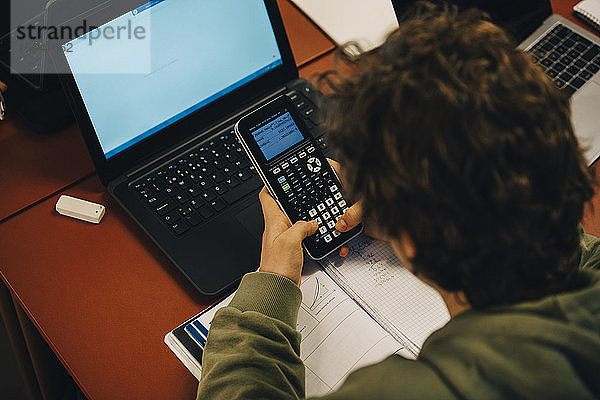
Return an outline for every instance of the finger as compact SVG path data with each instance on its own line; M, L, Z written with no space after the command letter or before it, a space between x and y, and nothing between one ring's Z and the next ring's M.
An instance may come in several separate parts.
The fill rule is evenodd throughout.
M285 232L286 239L294 243L300 244L303 239L315 233L318 228L318 224L317 221L309 221L311 222L303 221L297 221L294 225Z
M339 255L342 257L346 257L348 255L349 251L349 247L346 245L345 245L340 248Z
M337 222L335 226L336 229L341 232L345 232L352 229L361 223L362 219L362 208L360 202L353 204L350 208L349 207L346 211L340 218Z
M329 158L327 158L328 163L329 163L334 170L339 177L340 175L341 170L339 162Z
M282 212L277 203L269 193L265 186L259 194L259 199L261 204L265 227L265 233L269 235L273 233L277 235L289 228L290 224L289 220L286 215Z

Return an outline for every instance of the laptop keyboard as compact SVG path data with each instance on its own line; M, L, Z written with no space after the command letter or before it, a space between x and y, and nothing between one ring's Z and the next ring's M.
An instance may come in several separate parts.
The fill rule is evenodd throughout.
M600 46L583 37L562 24L558 24L529 50L535 60L555 82L558 87L564 90L570 95L585 84L600 68Z
M188 151L132 184L131 188L136 191L142 200L173 233L180 235L223 212L248 194L263 186L262 182L235 136L232 126L221 134ZM288 94L311 128L317 127L317 109L311 101L294 91ZM317 138L317 142L324 152L327 148L322 133Z

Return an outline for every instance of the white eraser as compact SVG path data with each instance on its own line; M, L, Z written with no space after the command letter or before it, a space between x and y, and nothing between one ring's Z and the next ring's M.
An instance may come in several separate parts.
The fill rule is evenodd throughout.
M105 213L105 206L95 203L62 194L56 204L56 210L59 214L85 221L98 224L101 220Z

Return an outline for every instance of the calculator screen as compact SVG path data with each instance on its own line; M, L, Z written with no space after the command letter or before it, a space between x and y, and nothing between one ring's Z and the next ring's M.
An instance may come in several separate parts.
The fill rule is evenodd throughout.
M267 161L280 154L294 145L302 141L304 138L289 112L285 111L271 120L255 129L251 133Z

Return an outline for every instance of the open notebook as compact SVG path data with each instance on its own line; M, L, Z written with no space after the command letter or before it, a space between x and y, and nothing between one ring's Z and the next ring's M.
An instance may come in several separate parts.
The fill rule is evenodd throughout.
M320 265L309 260L304 268L301 286L303 298L296 327L302 335L301 356L306 367L306 397L321 395L337 388L354 369L383 360L394 353L407 358L416 358L426 338L449 321L449 314L440 296L432 289L418 279L402 266L390 246L385 243L362 236L351 242L349 255L345 259L337 256L322 260ZM219 303L190 319L166 335L164 341L196 378L200 380L202 351L213 316L218 309L227 305L231 299L232 295Z

